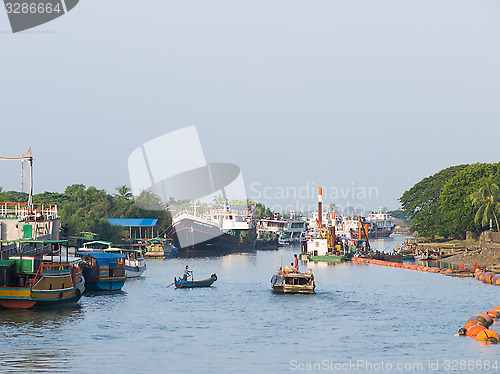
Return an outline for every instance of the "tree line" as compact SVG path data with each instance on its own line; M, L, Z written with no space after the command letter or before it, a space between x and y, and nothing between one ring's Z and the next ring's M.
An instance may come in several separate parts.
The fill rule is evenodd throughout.
M498 223L498 216L500 212L500 195L499 191L500 179L500 163L475 163L448 167L431 176L425 178L406 191L400 198L402 209L409 217L412 230L418 232L420 236L432 237L437 236L464 238L467 231L480 232L490 228L490 221L495 231L500 231Z
M61 226L68 226L68 235L77 237L82 232L89 232L96 233L100 239L115 242L122 242L127 236L128 230L123 227L111 225L105 218L150 218L159 219L156 228L159 235L167 231L171 224L171 215L166 209L158 210L148 210L139 208L128 187L124 186L117 187L115 194L109 194L104 190L92 186L88 187L82 184L74 184L67 187L63 193L51 192L45 192L33 195L33 203L57 204L60 218ZM28 202L28 194L15 191L4 191L0 190L0 201L15 202ZM147 199L146 192L137 197L139 199Z

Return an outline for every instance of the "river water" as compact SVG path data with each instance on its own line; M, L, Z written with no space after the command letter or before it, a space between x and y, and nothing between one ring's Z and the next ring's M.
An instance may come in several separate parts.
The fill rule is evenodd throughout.
M453 336L470 316L500 305L500 287L487 285L470 278L455 278L442 275L373 265L347 263L328 265L324 263L301 264L302 270L311 267L315 275L317 287L315 295L276 295L271 292L270 280L283 258L283 264L291 262L298 248L288 247L275 251L263 251L214 257L184 258L148 261L147 270L141 279L127 281L121 293L84 295L77 304L59 309L43 309L22 311L0 310L0 372L145 373L262 373L322 371L331 372L500 372L500 345L483 345L472 338ZM214 271L219 277L212 288L191 290L168 287L174 276L180 276L186 264L194 271L195 279L208 278ZM372 246L381 250L393 249L402 239L390 238L373 241ZM491 327L500 332L500 321Z

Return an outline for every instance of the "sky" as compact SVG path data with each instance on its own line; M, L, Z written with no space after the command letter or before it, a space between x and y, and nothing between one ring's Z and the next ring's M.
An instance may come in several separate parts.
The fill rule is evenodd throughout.
M0 10L0 156L16 156L33 148L35 192L62 191L69 185L79 183L113 192L118 185L130 184L127 160L132 151L148 141L172 131L195 125L207 161L235 163L242 170L248 197L284 211L314 206L317 185L325 188L324 204L353 205L370 211L382 206L393 209L399 208L398 197L418 181L448 166L476 162L498 162L500 82L500 5L499 1L427 0L352 0L180 1L82 0L69 14L36 28L13 35L5 12ZM5 190L20 190L20 163L2 160L0 186ZM176 161L173 151L164 158L165 166Z

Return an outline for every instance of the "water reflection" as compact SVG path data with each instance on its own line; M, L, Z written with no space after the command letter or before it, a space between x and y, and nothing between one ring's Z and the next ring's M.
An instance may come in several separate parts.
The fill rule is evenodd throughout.
M69 335L85 316L85 310L78 304L69 303L52 307L42 307L26 310L16 310L4 309L0 310L0 327L2 343L2 349L0 353L0 371L5 372L66 372L72 355L67 347L60 346L56 343L62 336Z

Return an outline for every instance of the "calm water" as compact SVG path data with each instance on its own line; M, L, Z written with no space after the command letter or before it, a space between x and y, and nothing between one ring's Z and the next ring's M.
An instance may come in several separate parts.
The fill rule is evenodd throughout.
M325 365L321 369L341 369L338 364L361 361L372 364L373 371L386 371L387 365L393 365L392 372L444 372L448 364L459 372L478 372L477 368L462 370L453 360L495 361L500 359L500 345L485 346L470 338L453 336L470 316L500 304L500 287L485 285L473 279L462 279L401 269L348 263L331 266L324 264L310 264L317 281L317 295L273 295L270 289L270 279L283 257L283 264L289 263L298 249L286 248L280 250L210 258L151 260L143 279L127 281L121 294L84 296L77 305L58 310L0 311L0 372L145 373L215 373L226 372L265 373L299 371L316 362ZM220 279L210 289L179 290L167 286L175 276L181 275L186 264L192 268L196 279L207 278L215 271ZM381 250L395 248L396 239L377 240L374 245ZM414 365L415 370L397 370L397 364ZM429 360L434 364L440 365L429 368ZM492 329L500 331L500 323Z

